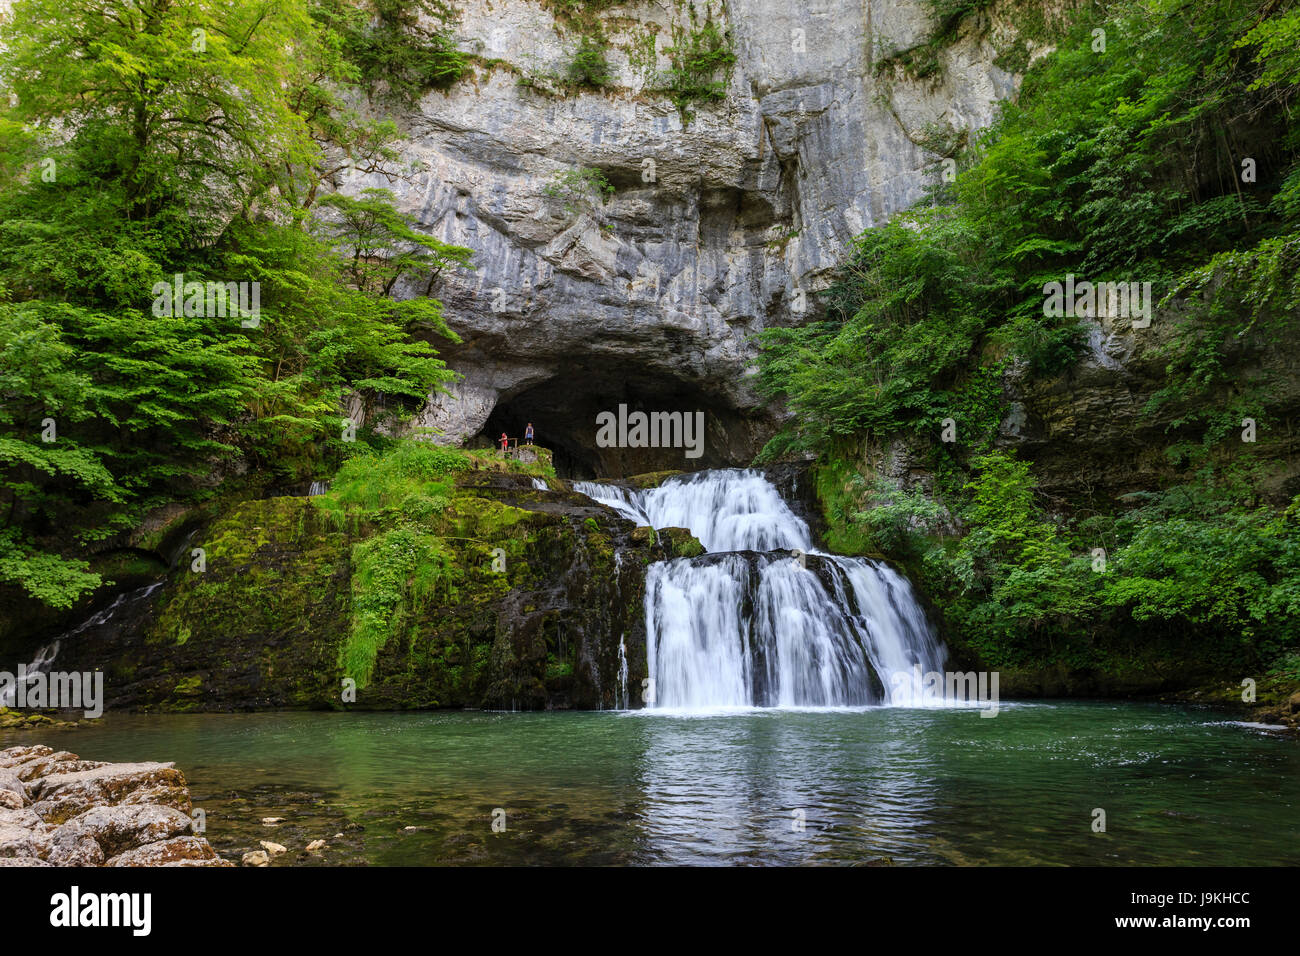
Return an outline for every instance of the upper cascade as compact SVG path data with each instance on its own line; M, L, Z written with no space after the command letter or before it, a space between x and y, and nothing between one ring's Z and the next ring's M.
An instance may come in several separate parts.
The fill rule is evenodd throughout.
M808 524L796 515L761 471L746 469L719 469L671 478L655 489L636 490L584 481L573 482L574 489L607 505L629 519L657 528L676 527L687 528L709 552L791 550L812 551Z

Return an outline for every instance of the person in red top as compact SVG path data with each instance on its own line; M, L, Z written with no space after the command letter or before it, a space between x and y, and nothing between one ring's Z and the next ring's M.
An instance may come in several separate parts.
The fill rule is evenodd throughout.
M500 439L502 452L505 453L508 449L508 439L507 434L503 432Z

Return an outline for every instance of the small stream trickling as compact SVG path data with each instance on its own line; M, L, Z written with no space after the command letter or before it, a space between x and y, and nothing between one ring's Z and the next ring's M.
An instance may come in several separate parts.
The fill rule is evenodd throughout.
M162 586L162 581L117 595L111 604L91 615L76 627L64 633L50 643L38 648L27 663L25 680L29 683L37 679L37 674L49 674L62 644L77 638L86 632L108 623L125 606L147 598ZM12 707L17 698L17 684L0 691L0 707Z

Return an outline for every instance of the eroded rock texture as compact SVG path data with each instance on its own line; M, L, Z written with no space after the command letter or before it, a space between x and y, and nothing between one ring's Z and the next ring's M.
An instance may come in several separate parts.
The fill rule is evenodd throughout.
M11 747L0 752L0 866L228 866L204 838L194 834L189 791L183 774L170 763L111 763L83 760L75 754L39 745Z

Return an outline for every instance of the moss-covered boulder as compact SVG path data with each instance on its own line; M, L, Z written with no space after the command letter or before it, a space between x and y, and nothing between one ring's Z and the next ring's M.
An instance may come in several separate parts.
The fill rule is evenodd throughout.
M617 479L615 483L634 489L646 489L658 487L671 478L684 474L682 470L662 470L643 474L635 475L621 479Z
M130 613L85 631L60 650L61 669L104 669L108 707L172 711L277 708L400 708L475 707L514 709L611 707L636 695L620 682L622 655L627 659L627 684L636 689L645 676L644 577L649 562L694 553L699 543L679 529L651 536L581 494L538 489L526 474L473 469L385 508L359 514L311 497L280 497L234 503L190 535L187 552L158 589L132 602Z

